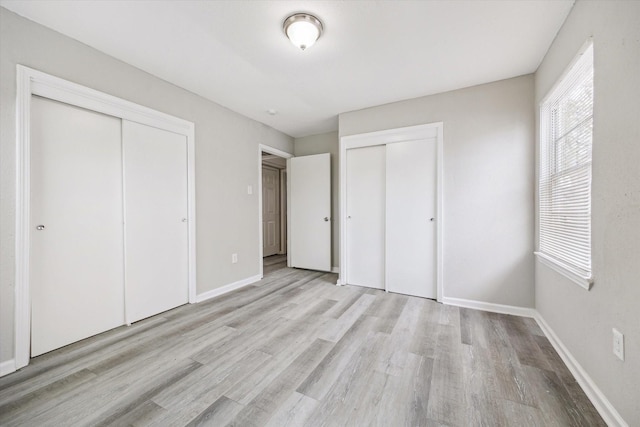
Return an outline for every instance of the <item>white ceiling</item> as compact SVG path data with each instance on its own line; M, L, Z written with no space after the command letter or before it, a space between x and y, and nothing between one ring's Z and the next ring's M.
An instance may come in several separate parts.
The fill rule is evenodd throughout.
M295 137L337 130L337 115L343 112L494 81L534 72L573 5L574 0L497 0L351 1L222 1L118 1L0 0L0 5L170 82ZM303 52L294 47L283 34L282 23L287 16L298 11L311 12L323 21L325 32L314 46ZM274 117L266 113L270 108L279 111Z

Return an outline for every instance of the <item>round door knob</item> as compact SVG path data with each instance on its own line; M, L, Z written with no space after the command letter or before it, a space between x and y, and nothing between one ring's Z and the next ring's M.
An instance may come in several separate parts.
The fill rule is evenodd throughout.
M182 218L182 222L185 223L187 222L187 218Z
M36 229L39 230L44 230L45 228L45 226L43 225L40 225L36 226Z
M329 221L329 217L324 217L324 221L327 222Z

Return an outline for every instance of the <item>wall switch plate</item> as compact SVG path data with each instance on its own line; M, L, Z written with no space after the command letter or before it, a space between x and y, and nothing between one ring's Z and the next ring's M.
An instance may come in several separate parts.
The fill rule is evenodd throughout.
M253 193L253 189L252 185L248 185L247 190L248 195L252 195Z
M624 336L621 332L614 328L613 329L613 352L620 360L624 361Z
M230 261L234 264L238 262L238 256L235 252L233 255L232 253L231 259L232 257L232 261Z

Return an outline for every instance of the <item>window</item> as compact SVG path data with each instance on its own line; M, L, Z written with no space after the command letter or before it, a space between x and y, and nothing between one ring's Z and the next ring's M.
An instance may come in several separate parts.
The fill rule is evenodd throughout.
M540 124L539 219L539 249L536 253L542 261L564 274L588 290L592 282L591 265L591 186L593 110L593 47L590 42L587 47L540 105Z

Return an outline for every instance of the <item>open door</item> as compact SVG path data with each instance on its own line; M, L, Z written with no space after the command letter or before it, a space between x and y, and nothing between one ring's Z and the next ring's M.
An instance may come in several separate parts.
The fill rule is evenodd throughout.
M290 203L290 263L291 267L323 271L331 271L331 194L330 153L297 157L288 160Z

